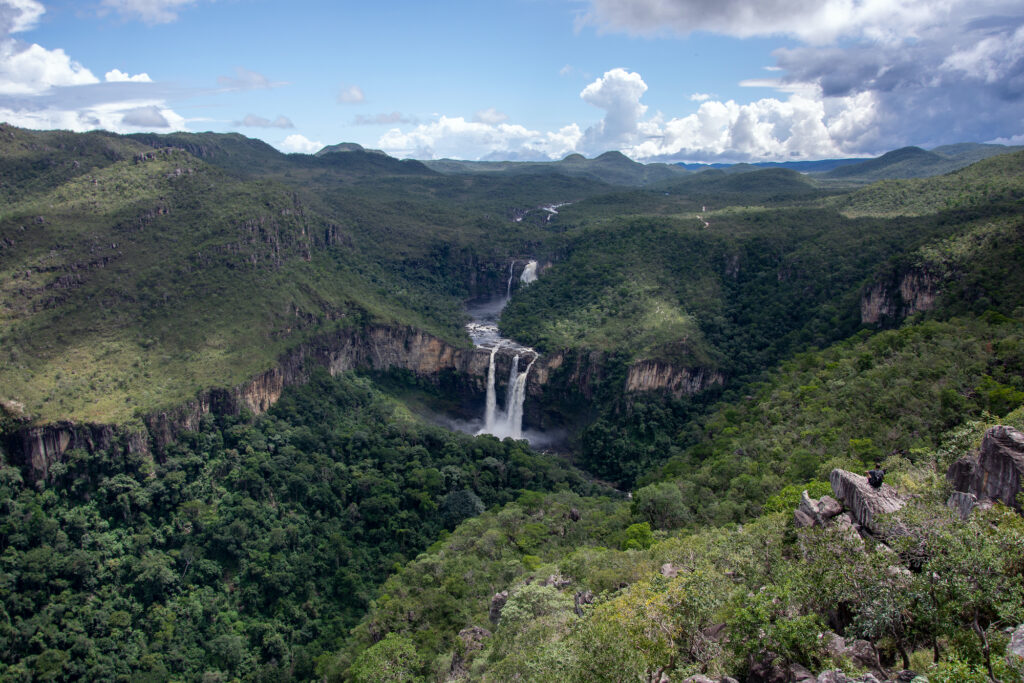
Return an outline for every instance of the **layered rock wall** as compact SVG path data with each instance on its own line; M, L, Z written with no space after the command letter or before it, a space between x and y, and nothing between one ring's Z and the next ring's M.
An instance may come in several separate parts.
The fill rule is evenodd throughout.
M1024 434L1012 427L1006 426L997 426L989 429L984 436L978 453L967 455L954 462L947 473L947 478L955 493L950 502L960 509L969 511L962 499L972 495L977 504L984 505L998 501L1021 512L1019 496L1024 475Z
M641 391L666 391L678 398L684 395L693 395L715 384L724 384L724 376L721 372L702 368L679 367L660 361L644 360L630 365L626 383L626 391L630 393Z
M234 387L206 389L182 405L142 417L148 433L126 427L65 422L25 428L11 435L5 444L9 459L20 466L31 481L46 479L52 464L61 460L68 449L83 448L93 452L120 443L126 452L163 454L167 446L183 433L198 430L204 415L237 414L245 410L259 415L275 404L287 386L305 383L315 368L326 368L332 375L358 368L377 370L403 369L424 377L435 377L447 369L472 378L481 392L487 375L490 353L487 349L457 347L413 327L377 325L363 328L352 328L314 338L283 355L277 365ZM561 352L539 358L529 378L528 390L531 396L543 397L546 386L561 368L557 383L575 388L589 400L595 386L605 379L607 358L598 352L568 355ZM702 369L678 368L659 361L640 361L629 367L623 388L624 392L667 391L674 395L693 394L724 380L721 373ZM506 375L509 359L501 359L501 374ZM515 351L501 352L509 356Z
M864 291L861 298L861 322L867 324L878 324L895 323L914 313L930 310L934 305L938 293L939 277L925 271L915 269L900 274L894 273L869 285Z

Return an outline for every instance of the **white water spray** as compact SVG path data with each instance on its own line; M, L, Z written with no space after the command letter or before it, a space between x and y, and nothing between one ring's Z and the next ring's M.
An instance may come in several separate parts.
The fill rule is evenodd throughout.
M522 439L522 423L527 384L529 373L537 358L535 352L524 372L518 372L520 355L516 353L511 364L504 411L498 411L496 404L495 371L495 360L498 347L493 347L490 358L486 399L485 424L479 433L491 434L500 438L510 437L514 439Z
M537 268L537 261L530 260L525 267L520 277L520 281L525 284L529 284L537 280L537 276L536 272Z

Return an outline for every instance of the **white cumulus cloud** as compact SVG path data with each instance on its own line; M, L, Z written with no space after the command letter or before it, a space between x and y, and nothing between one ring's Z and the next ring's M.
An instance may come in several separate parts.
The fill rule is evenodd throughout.
M312 154L326 146L321 141L313 141L300 134L293 134L286 137L284 141L278 147L284 152L294 153Z
M600 122L588 128L585 133L583 143L586 150L593 152L599 152L631 146L640 132L641 120L648 107L639 102L648 87L639 74L620 68L616 68L609 71L584 88L580 95L583 100L605 111L605 116Z
M141 82L150 83L153 81L147 73L141 73L133 75L123 72L116 68L105 73L104 80L107 82Z
M17 41L8 39L0 42L0 94L15 95L28 95L42 93L54 86L66 86L96 83L100 82L91 71L78 62L73 60L61 49L49 50L37 44L26 45Z
M0 0L0 34L8 34L30 30L36 26L39 20L45 12L45 7L35 0Z
M441 116L438 120L419 125L406 133L395 127L379 138L378 146L393 156L427 159L442 158L476 159L489 158L518 159L548 159L560 157L573 150L582 136L579 127L574 124L555 132L541 133L516 124L468 121L461 117Z

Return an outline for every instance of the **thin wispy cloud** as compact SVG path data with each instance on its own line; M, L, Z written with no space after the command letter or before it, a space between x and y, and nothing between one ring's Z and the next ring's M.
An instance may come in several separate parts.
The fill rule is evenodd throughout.
M235 70L235 76L218 76L217 81L218 85L222 90L231 91L260 90L276 88L289 84L286 82L272 81L264 74L238 66Z
M366 98L361 88L355 85L342 87L337 94L337 102L343 104L356 104L364 102Z
M287 129L294 128L292 121L281 114L272 120L252 114L248 114L240 121L234 122L234 125L244 127L269 128L276 128Z
M358 115L354 117L353 124L359 126L387 125L408 124L415 124L419 121L414 117L407 116L399 112L395 111L390 113L380 113L373 115Z

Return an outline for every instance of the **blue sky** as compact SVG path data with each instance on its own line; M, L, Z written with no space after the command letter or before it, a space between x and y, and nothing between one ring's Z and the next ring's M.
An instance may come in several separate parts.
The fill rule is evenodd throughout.
M344 2L245 0L0 0L0 120L31 128L106 129L120 132L237 131L291 152L313 152L327 144L350 140L404 158L555 159L577 151L590 157L613 148L641 161L805 159L876 154L911 143L927 147L961 141L1024 142L1024 11L1018 3L995 0L495 0L484 2Z

